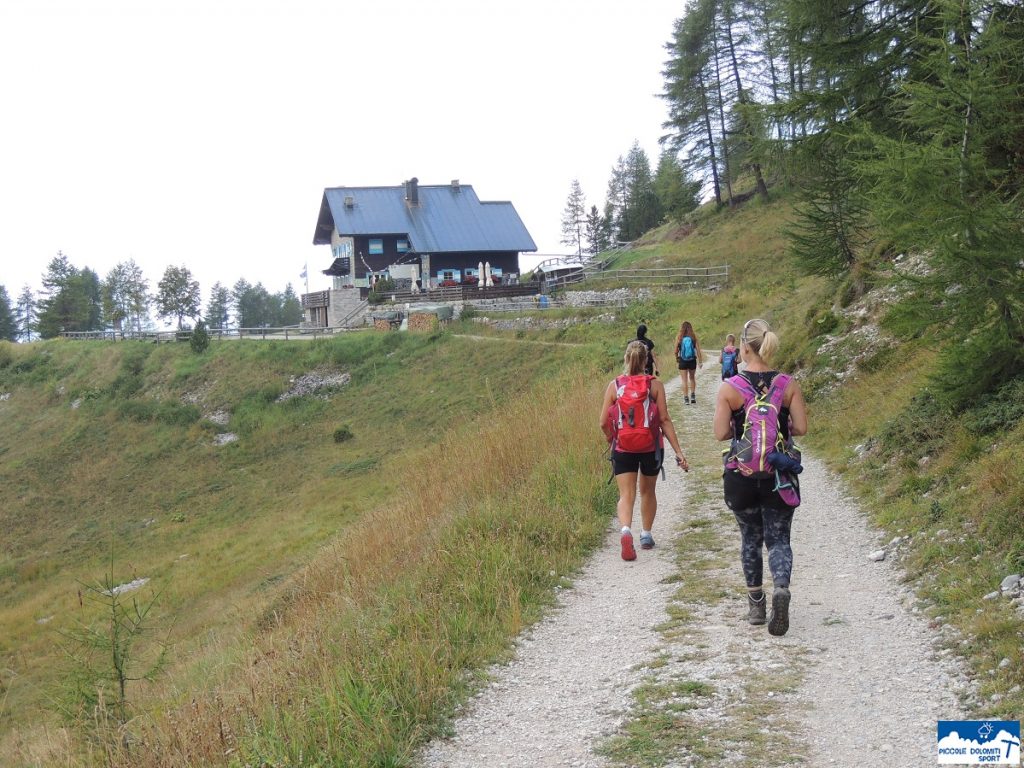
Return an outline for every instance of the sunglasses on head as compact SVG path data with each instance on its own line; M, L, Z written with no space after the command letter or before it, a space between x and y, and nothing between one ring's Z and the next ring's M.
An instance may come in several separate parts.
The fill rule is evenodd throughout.
M765 324L766 328L768 327L768 323L763 320L755 318L747 321L743 327L741 334L741 344L749 344L747 335L749 326L755 322L760 322Z

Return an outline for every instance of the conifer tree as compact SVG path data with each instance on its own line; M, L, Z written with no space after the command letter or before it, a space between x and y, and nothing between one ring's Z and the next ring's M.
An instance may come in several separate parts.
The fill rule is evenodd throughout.
M36 301L30 286L25 284L18 299L15 314L18 338L23 342L31 342L37 329Z
M578 179L571 181L570 190L562 216L561 223L561 244L571 247L576 251L577 256L581 256L583 251L583 232L586 218L585 197Z
M653 183L655 193L658 198L661 208L667 216L677 219L699 206L701 185L700 181L690 181L674 150L663 149Z
M607 250L611 247L610 234L610 224L607 218L599 213L596 205L592 205L586 219L585 226L585 237L587 244L585 252L591 255L596 255Z
M858 165L875 217L885 233L901 247L928 256L929 271L923 276L907 277L916 291L916 301L907 302L901 318L905 327L932 330L947 341L935 383L952 408L962 406L1019 373L1024 363L1024 279L1020 248L1024 235L1019 198L1022 185L1020 158L1024 96L1018 86L1024 79L1024 18L1021 7L964 0L935 0L930 36L914 41L922 56L919 77L908 78L894 98L893 111L902 130L894 135L865 130L874 151Z
M218 281L214 283L211 289L205 316L210 328L223 329L228 327L231 304L231 297L228 289Z
M16 341L18 335L17 326L14 313L11 305L10 298L5 287L6 286L0 285L0 340Z

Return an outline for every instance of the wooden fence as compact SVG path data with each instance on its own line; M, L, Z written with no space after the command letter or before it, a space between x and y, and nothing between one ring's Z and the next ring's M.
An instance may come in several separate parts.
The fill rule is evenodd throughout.
M211 340L246 339L310 339L345 331L345 328L310 328L299 326L226 329L208 329L207 333ZM63 332L61 338L81 340L171 342L188 342L191 337L191 331L104 331Z

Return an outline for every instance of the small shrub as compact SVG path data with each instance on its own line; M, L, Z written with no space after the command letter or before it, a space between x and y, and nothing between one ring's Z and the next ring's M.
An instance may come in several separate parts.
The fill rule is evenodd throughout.
M334 443L344 443L354 438L354 435L351 429L348 425L343 425L334 430L333 436Z
M191 350L195 353L200 354L208 348L210 340L204 320L199 320L192 331L189 338Z
M13 350L13 344L7 341L0 341L0 368L6 368L11 365L14 357Z
M1024 377L1010 382L999 388L995 395L984 399L965 413L964 426L976 435L986 435L1004 431L1017 425L1024 417Z
M932 452L933 448L944 443L953 417L950 411L942 405L930 390L925 389L914 396L907 408L902 411L885 425L880 435L880 444L885 454L905 454L918 458Z

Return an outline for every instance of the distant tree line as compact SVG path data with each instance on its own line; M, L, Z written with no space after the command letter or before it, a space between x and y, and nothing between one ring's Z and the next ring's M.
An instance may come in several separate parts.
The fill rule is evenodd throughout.
M768 197L770 182L796 189L797 213L788 235L794 252L808 271L843 280L855 293L870 284L877 269L910 252L925 260L925 267L905 279L911 297L887 320L892 328L909 336L928 332L944 344L935 382L951 405L963 403L1020 374L1024 360L1024 271L1021 259L1024 217L1024 3L956 0L693 0L675 24L664 73L668 114L666 144L686 156L685 168L700 179L720 206L737 203L736 180L745 178L758 196Z
M587 208L585 196L578 180L572 180L561 223L562 244L573 248L580 257L584 253L592 255L605 251L617 243L635 240L650 229L670 219L678 219L699 205L702 184L689 178L676 150L668 149L662 152L656 169L652 172L649 157L635 141L628 153L618 158L612 169L602 211L594 203Z
M62 251L57 253L42 277L42 290L36 295L26 284L13 304L5 287L0 284L0 339L20 341L55 337L66 331L141 330L154 328L153 317L176 324L179 331L200 320L210 329L276 327L298 325L302 319L301 301L289 283L282 293L271 294L260 282L254 285L241 278L230 291L218 282L211 288L204 316L201 307L200 286L186 266L168 266L152 293L139 265L132 260L117 264L103 280L89 267L77 268Z

